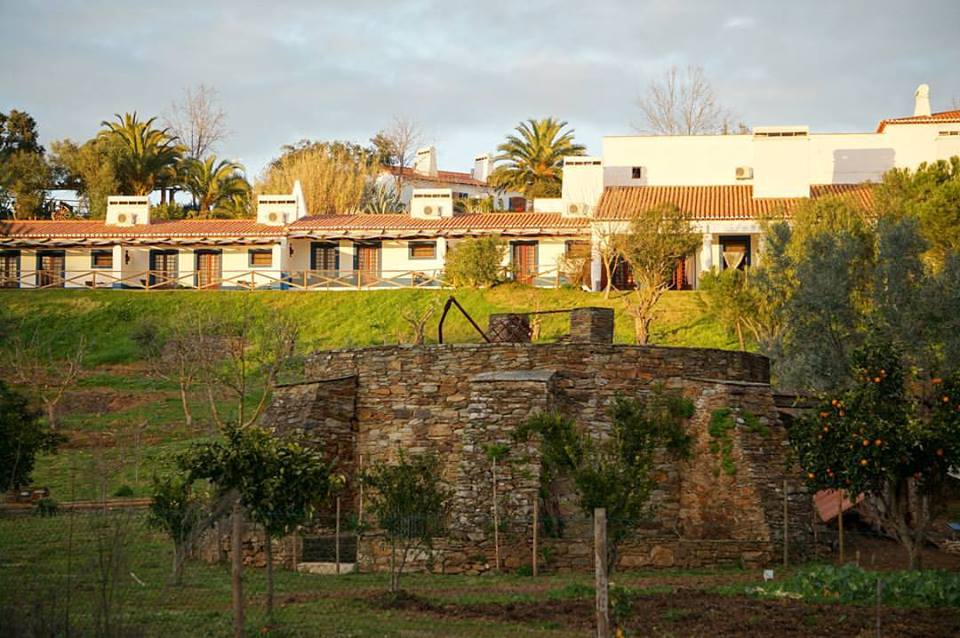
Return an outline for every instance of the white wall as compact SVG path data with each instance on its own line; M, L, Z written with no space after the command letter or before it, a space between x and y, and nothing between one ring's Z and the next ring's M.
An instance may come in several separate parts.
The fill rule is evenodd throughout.
M940 136L940 131L960 128L957 124L888 125L882 133L820 134L792 137L759 137L751 135L670 136L632 136L608 137L603 140L604 186L685 185L717 185L752 184L757 197L791 197L808 195L810 184L877 182L887 170L894 167L915 169L919 164L960 154L960 136ZM752 167L754 174L753 180L737 180L736 168L740 166ZM644 170L640 180L631 177L633 166L642 166Z

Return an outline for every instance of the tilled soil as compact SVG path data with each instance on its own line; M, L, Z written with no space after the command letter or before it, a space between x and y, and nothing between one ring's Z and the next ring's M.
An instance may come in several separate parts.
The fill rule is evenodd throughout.
M807 637L876 636L876 609L871 607L813 604L790 600L764 600L715 594L693 589L678 589L671 593L639 596L635 604L633 619L626 624L632 636L764 636ZM462 605L432 602L409 594L395 600L381 595L370 600L374 606L449 619L486 619L569 629L572 635L590 635L594 626L593 601L586 599ZM960 609L922 609L880 608L881 635L891 637L960 637Z

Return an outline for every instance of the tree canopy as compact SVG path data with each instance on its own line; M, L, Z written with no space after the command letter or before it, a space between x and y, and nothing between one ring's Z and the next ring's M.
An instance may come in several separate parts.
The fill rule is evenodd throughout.
M515 134L508 135L506 141L498 146L499 155L494 159L499 163L489 178L489 182L498 189L520 192L527 198L542 197L559 197L561 189L563 158L567 156L576 156L585 154L585 147L575 142L573 129L567 129L568 122L549 117L544 119L530 119L517 125Z

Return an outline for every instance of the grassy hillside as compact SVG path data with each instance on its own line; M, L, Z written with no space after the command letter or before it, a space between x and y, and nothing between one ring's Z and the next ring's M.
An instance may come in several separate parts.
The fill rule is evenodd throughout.
M244 303L288 312L301 319L303 352L318 349L395 343L412 339L411 327L403 318L404 311L421 310L432 304L438 307L428 324L428 341L435 341L439 311L449 292L416 290L354 292L69 291L0 291L0 305L13 330L38 331L43 341L67 348L83 334L89 339L88 369L78 388L64 402L63 428L70 441L59 454L41 458L34 474L35 484L50 486L60 501L111 495L121 486L131 487L136 495L146 493L151 473L168 463L170 455L194 440L214 433L203 419L205 405L198 396L194 411L201 422L188 431L183 425L175 387L148 376L131 335L144 318L176 317L189 306L202 305L226 316L235 315ZM456 291L456 297L482 327L491 313L524 310L546 310L591 305L616 308L616 341L632 343L632 323L618 300L576 290L540 290L517 286L501 286L487 291ZM673 292L664 296L653 331L653 341L659 345L735 348L737 343L709 314L697 292ZM462 316L452 311L445 325L446 342L470 342L482 340ZM544 316L540 340L552 341L568 332L567 314Z

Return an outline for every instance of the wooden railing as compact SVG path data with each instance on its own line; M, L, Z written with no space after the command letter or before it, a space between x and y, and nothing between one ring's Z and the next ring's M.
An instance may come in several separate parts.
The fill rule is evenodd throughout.
M450 288L450 284L444 278L442 270L364 271L357 270L343 271L303 270L287 272L252 270L214 272L202 270L191 270L174 273L158 270L148 270L120 273L108 270L59 271L22 270L14 274L0 274L0 289L102 289L119 288L145 290L195 289L218 289L223 288L253 290L358 290L405 288ZM556 267L519 277L507 270L503 271L506 279L515 279L540 287L558 287L567 281Z

